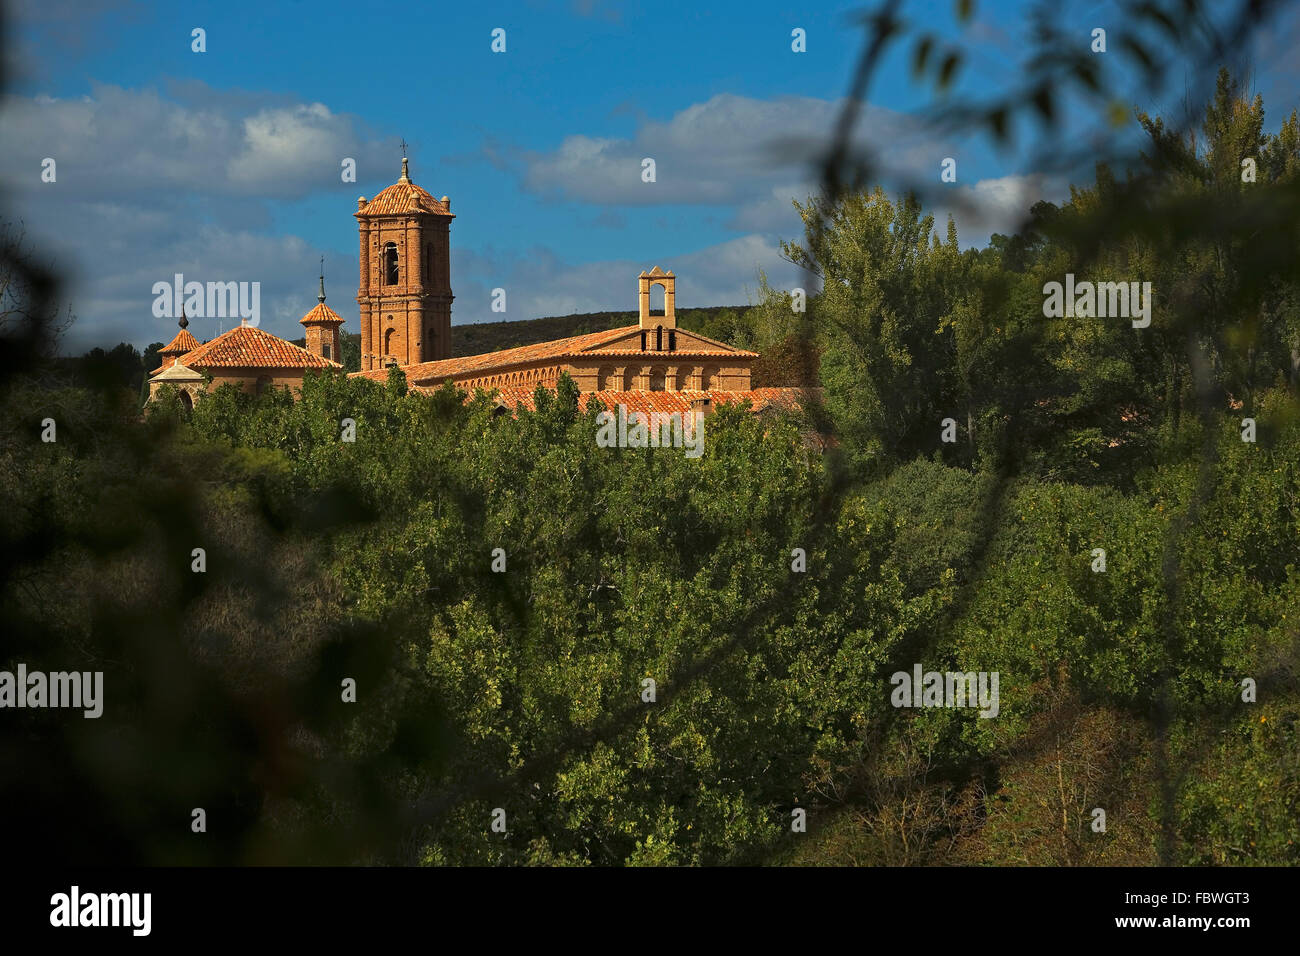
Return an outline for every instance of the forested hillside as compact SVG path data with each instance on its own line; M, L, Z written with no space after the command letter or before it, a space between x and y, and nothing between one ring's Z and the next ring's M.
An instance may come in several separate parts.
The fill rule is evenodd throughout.
M169 397L137 421L135 392L6 381L0 432L4 556L0 603L15 655L53 669L78 661L105 670L111 705L102 719L72 726L28 710L0 769L43 818L77 819L78 828L31 827L8 838L72 860L131 862L522 864L1295 864L1300 774L1300 419L1300 125L1293 111L1275 135L1225 72L1193 141L1142 115L1149 142L1141 166L1121 174L1103 165L1061 205L1039 203L1026 230L968 251L913 198L866 188L802 206L807 229L785 253L822 277L826 289L798 313L786 291L768 289L752 310L687 310L683 325L787 357L787 373L822 384L826 406L804 421L722 407L705 421L705 453L597 446L595 406L581 413L571 381L513 417L445 388L430 398L409 393L399 371L383 385L332 374L309 378L301 399L218 390L187 414ZM1152 319L1045 315L1045 288L1070 273L1080 282L1151 282ZM999 674L999 709L895 706L891 675L922 669ZM509 346L524 327L547 339L631 321L614 314L457 328L458 353ZM193 841L185 824L197 805L221 824L221 838ZM1242 182L1241 156L1258 157L1258 181ZM824 454L804 440L811 429L834 437ZM56 751L53 773L19 777ZM44 420L57 422L57 441L41 442Z

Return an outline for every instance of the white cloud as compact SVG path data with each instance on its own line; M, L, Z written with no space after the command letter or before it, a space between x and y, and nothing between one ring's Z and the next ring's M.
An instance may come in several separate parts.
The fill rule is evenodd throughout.
M61 190L85 196L120 196L148 191L195 190L206 194L254 196L269 199L296 199L316 190L340 186L341 160L354 157L361 181L391 166L391 147L367 137L358 118L331 112L324 104L288 102L254 105L246 94L217 92L189 83L178 98L166 98L153 89L126 90L115 86L96 86L94 94L73 99L9 96L0 103L0 139L7 147L0 155L0 184L17 191ZM40 181L41 163L46 156L57 160L58 182L52 186Z
M322 251L328 256L327 287L330 305L348 320L347 328L356 331L355 283L356 253L331 253L298 236L271 235L233 223L193 225L187 217L184 197L170 194L147 204L125 201L81 202L69 194L48 198L18 197L11 214L24 222L26 238L38 260L53 264L64 283L58 297L77 317L61 348L68 355L126 340L141 348L153 341L168 341L177 331L175 320L156 318L152 312L154 282L172 282L175 273L182 273L188 281L259 281L261 288L261 327L289 339L302 335L297 320L316 304L318 264ZM223 327L219 319L193 318L189 330L202 340L216 336Z
M61 296L78 317L63 346L68 352L127 340L140 346L175 335L175 322L152 317L152 285L179 272L198 281L259 281L263 328L291 339L302 334L296 320L315 304L318 255L328 255L330 304L355 323L354 287L347 289L343 276L356 279L356 253L325 250L298 236L271 234L273 202L298 200L316 191L338 195L345 219L360 186L340 181L341 160L356 158L359 178L391 180L396 171L392 147L377 141L358 118L333 112L325 104L297 102L283 96L214 89L192 80L161 92L96 85L91 95L74 98L8 96L0 104L0 183L10 191L6 216L23 222L28 241L67 278ZM218 320L195 319L190 330L203 339L221 331ZM42 160L49 156L57 162L57 182L41 182Z
M570 135L552 152L517 152L525 187L541 195L609 206L694 204L730 207L729 229L794 237L802 234L802 224L792 203L820 193L817 166L844 101L790 96L767 101L721 93L678 112L665 123L643 119L634 137L620 139ZM1010 231L1037 199L1064 196L1063 186L1044 194L1045 181L1036 176L1007 176L954 187L941 186L938 179L941 158L960 152L953 144L939 142L926 126L906 115L868 104L862 107L853 148L858 154L869 148L879 168L874 179L893 192L919 183L926 188L925 207L934 211L942 235L948 212L954 213L963 245L983 244L991 231ZM641 163L644 156L656 159L656 183L641 182Z
M947 218L951 214L957 226L959 242L964 247L986 245L992 233L1010 234L1016 232L1029 215L1030 208L1038 201L1045 200L1060 203L1068 198L1068 185L1062 177L1031 174L1018 176L1014 175L982 180L970 185L958 185L952 202L942 202L942 193L937 194L937 202L928 207L934 213L936 226L941 238L946 235Z
M524 164L524 185L538 193L587 202L638 205L682 203L725 204L745 201L777 179L789 181L792 168L806 174L840 108L838 102L804 97L783 97L768 101L720 93L707 101L685 108L666 122L645 121L631 139L596 138L579 134L566 137L553 152L519 152L516 158ZM899 114L870 109L877 126L901 127L905 121ZM642 159L649 157L656 161L656 183L642 182Z

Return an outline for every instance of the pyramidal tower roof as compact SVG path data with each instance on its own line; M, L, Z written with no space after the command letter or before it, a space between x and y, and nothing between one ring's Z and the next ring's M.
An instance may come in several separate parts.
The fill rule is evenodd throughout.
M323 282L323 266L320 281L320 289L318 297L318 305L311 310L299 320L301 324L306 325L335 323L342 324L345 320L337 313L325 305L326 297Z
M436 199L426 190L414 183L409 177L409 159L402 157L402 175L397 182L381 191L368 201L361 197L358 201L357 216L427 214L452 217L449 211L449 199L445 196L440 200Z

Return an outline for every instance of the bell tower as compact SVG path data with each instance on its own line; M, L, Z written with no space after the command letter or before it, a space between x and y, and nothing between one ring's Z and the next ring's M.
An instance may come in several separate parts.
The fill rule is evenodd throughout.
M305 328L305 348L310 352L333 362L342 364L339 329L344 320L325 304L326 298L324 288L322 256L322 261L318 305L303 317L300 322Z
M642 272L639 277L639 325L642 330L667 329L676 329L675 312L675 276L671 271L665 272L656 266L649 272ZM664 288L664 308L662 314L654 315L651 311L651 288L656 285Z
M449 227L453 218L446 195L440 201L410 180L408 159L403 155L401 178L369 201L360 196L355 217L359 221L360 281L357 298L360 316L361 371L394 365L404 366L451 357L451 292L449 262Z

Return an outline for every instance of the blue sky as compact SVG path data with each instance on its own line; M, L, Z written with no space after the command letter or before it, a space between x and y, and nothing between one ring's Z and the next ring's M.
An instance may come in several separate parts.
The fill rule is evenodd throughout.
M761 2L659 3L594 0L453 5L417 2L116 3L105 0L23 0L10 10L10 89L0 108L0 184L10 215L22 216L29 240L71 274L66 299L78 318L65 348L168 340L175 321L152 316L152 284L181 272L187 279L261 282L263 328L295 338L298 318L315 304L317 261L325 255L328 301L356 330L356 197L373 195L400 174L399 139L408 142L412 178L436 196L451 196L453 323L635 307L635 275L656 264L677 271L681 307L753 302L759 268L782 287L809 283L779 257L779 239L799 239L801 227L791 202L815 188L809 161L830 129L859 51L858 4ZM937 176L942 157L958 158L958 189L981 208L956 215L963 245L982 244L1037 198L1063 199L1070 173L1039 169L1027 148L1000 151L978 136L950 142L916 121L934 92L911 78L904 47L882 65L858 134L899 175ZM960 27L948 0L904 4L907 21L965 41L973 56L961 72L955 95L987 95L1016 82L1030 24L1025 3L977 1L974 22ZM1296 17L1292 13L1249 51L1272 126L1296 105ZM1107 26L1112 44L1125 27L1112 3L1064 3L1054 22L1086 43L1092 27ZM190 327L202 340L218 333L220 320L204 318ZM342 182L339 165L346 156L357 160L358 182ZM507 314L489 310L495 287L507 289ZM39 181L44 157L57 159L57 182ZM1095 117L1071 109L1066 124L1084 131ZM656 160L657 182L641 182L641 158ZM791 29L806 30L807 53L791 51ZM506 30L506 53L491 52L491 31ZM191 51L193 28L206 30L206 53ZM1134 105L1157 112L1169 103L1134 96ZM941 197L929 206L942 222L951 210Z

